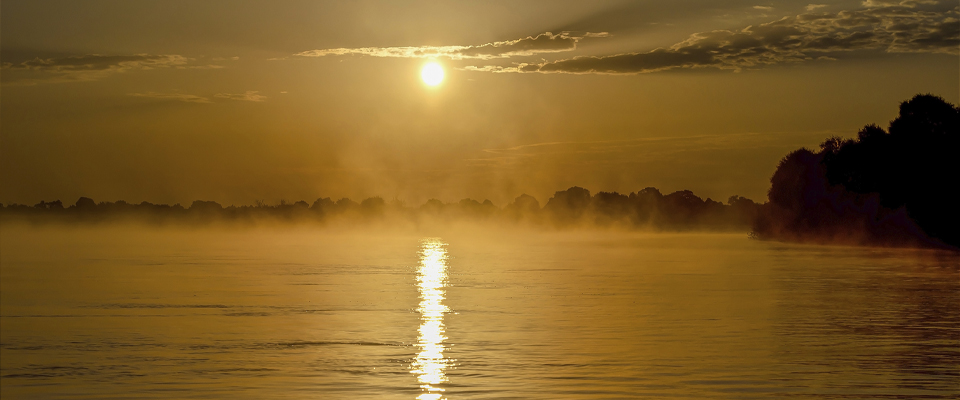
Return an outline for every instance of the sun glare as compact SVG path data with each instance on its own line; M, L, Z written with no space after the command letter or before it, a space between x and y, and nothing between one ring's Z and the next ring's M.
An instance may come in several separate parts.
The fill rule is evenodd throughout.
M421 77L424 82L425 83L430 86L434 86L438 85L443 81L444 77L444 71L441 65L435 62L432 62L425 64L421 71Z
M447 252L445 247L447 244L436 238L422 240L420 253L421 261L418 269L417 284L420 294L421 301L417 310L421 315L418 346L420 350L413 362L411 373L417 374L422 391L419 400L438 400L443 398L443 384L448 381L445 371L455 360L444 357L445 343L445 332L444 315L451 310L443 304L447 282Z

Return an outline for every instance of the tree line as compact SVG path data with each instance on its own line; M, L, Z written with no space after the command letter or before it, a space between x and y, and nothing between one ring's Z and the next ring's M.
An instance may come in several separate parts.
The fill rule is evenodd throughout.
M537 199L524 193L502 208L487 200L464 199L452 204L432 199L419 206L408 206L399 201L387 202L379 196L362 200L319 198L311 204L304 201L224 207L217 202L196 200L187 207L152 203L100 202L84 197L66 207L59 200L32 205L0 205L0 215L7 219L21 217L33 220L104 221L131 218L158 222L210 223L217 221L253 221L264 220L321 222L336 220L355 222L398 218L412 221L461 219L502 221L552 227L607 226L669 230L750 230L753 238L786 241L888 246L960 248L960 208L955 193L960 183L960 108L935 95L921 94L901 103L898 116L885 128L869 124L859 131L855 139L829 138L815 151L803 147L784 156L773 175L766 203L758 203L740 196L731 196L726 203L702 198L687 190L664 194L652 186L627 194L612 192L595 193L577 186L557 192L542 206Z
M725 204L708 198L704 199L687 190L664 194L652 187L628 194L601 192L591 195L589 190L576 186L555 193L543 206L534 196L524 194L502 207L495 206L490 200L479 201L467 198L454 203L431 199L418 206L408 206L399 201L386 202L382 197L371 197L358 202L345 197L335 201L330 198L320 198L311 203L304 201L289 202L281 200L279 204L269 205L261 201L251 205L225 207L217 202L198 200L185 207L179 204L128 203L124 201L98 202L83 196L73 204L66 206L59 200L49 202L43 201L33 206L14 204L0 207L0 212L8 218L22 217L33 220L90 222L135 219L161 223L169 222L202 223L269 220L299 222L320 222L342 220L354 222L375 221L387 218L399 218L414 221L429 219L451 220L456 219L502 221L563 228L588 225L597 226L638 227L673 230L713 229L718 230L749 229L759 210L759 204L740 196L731 196Z

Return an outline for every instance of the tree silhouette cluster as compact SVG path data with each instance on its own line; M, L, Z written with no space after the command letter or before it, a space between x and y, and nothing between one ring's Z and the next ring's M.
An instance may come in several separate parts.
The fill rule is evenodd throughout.
M731 196L727 205L708 198L704 200L687 189L664 195L656 188L648 187L637 192L622 194L615 192L600 192L592 196L588 190L578 187L574 187L556 192L541 209L536 200L528 196L520 196L503 210L512 219L527 219L560 227L583 225L646 227L670 230L723 229L749 226L757 214L760 206L751 200L738 196Z
M794 151L783 158L772 178L767 203L763 205L753 233L760 238L795 241L895 246L960 247L960 210L955 192L960 180L960 164L957 159L957 152L960 148L960 109L937 96L927 94L916 96L900 104L899 116L891 122L886 130L876 125L869 125L860 130L857 139L831 138L822 143L816 152L804 148Z
M21 205L0 206L0 211L8 218L24 217L33 220L92 222L131 219L159 223L208 223L225 221L255 221L322 222L339 220L353 223L398 218L415 222L426 220L483 220L563 228L586 226L611 226L633 228L639 227L670 230L710 229L715 230L748 230L759 211L759 205L744 197L732 196L726 205L709 198L705 200L688 191L680 191L665 195L655 188L649 187L634 193L600 192L594 195L582 187L573 187L555 193L543 207L533 196L523 194L501 209L488 200L464 199L452 204L432 198L418 207L409 207L398 201L388 203L378 196L358 202L345 198L335 201L329 198L319 198L311 204L304 201L290 203L282 200L276 205L268 205L259 200L256 205L224 207L217 202L197 200L188 207L149 203L131 204L124 201L98 203L83 196L72 206L64 207L60 201L42 202L33 206Z
M701 198L686 190L665 195L652 186L633 193L599 192L594 195L579 186L556 192L543 206L534 197L523 194L501 209L488 200L464 199L454 204L432 199L417 207L410 207L397 200L389 203L377 196L358 202L345 198L335 201L329 198L269 205L259 200L255 206L224 206L212 201L195 201L188 207L150 203L130 204L123 201L97 203L85 196L67 208L59 200L31 205L0 205L0 214L4 219L23 217L33 220L102 221L130 218L158 222L212 223L218 221L256 221L263 220L324 222L338 220L352 223L397 218L413 221L489 220L561 228L588 226L640 227L667 230L702 230L751 229L754 238L805 242L895 246L960 248L960 208L955 193L960 177L957 153L960 148L960 108L930 94L916 96L900 104L899 115L886 130L874 124L863 127L856 139L828 138L816 152L802 147L783 158L771 179L767 203L760 204L739 196L731 196L726 204Z

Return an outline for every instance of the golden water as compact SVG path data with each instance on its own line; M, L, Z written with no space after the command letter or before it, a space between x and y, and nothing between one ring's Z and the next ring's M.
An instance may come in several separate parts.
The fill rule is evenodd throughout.
M418 344L419 351L412 363L413 373L417 374L421 389L425 392L418 399L431 400L441 398L443 390L439 385L448 381L444 372L451 361L443 357L444 345L444 314L450 310L442 304L447 280L446 267L447 258L445 244L441 239L431 238L422 240L417 280L417 284L421 301L417 310L421 315L421 324L419 329Z
M490 230L407 233L338 232L301 229L185 230L104 227L75 229L4 226L0 230L0 395L3 399L62 398L395 398L399 399L556 398L798 398L802 399L957 398L960 391L960 258L955 254L934 251L805 246L749 240L746 235L589 232L546 233Z

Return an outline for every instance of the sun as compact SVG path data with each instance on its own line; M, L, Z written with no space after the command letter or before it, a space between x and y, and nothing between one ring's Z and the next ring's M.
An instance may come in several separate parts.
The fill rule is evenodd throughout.
M443 81L444 77L444 71L441 65L435 62L429 62L422 67L421 73L421 77L424 82L425 83L430 86L437 86Z

